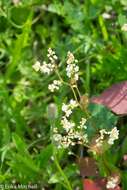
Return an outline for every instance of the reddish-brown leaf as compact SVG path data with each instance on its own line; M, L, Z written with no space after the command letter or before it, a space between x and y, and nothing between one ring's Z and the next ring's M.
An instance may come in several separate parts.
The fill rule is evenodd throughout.
M101 104L109 108L110 110L119 115L123 115L127 114L127 81L123 81L125 82L122 82L115 84L109 88L104 91L100 96L91 98L91 101L92 103Z
M106 179L104 178L96 180L87 179L84 179L83 182L83 190L102 190L106 189ZM118 186L112 189L107 189L110 190L122 190L120 186Z
M85 158L80 158L78 162L79 162L80 171L80 175L84 178L85 177L94 176L98 176L98 172L96 163L94 159L89 157L83 157Z
M83 187L84 189L82 190L102 190L102 188L97 185L93 180L89 179L84 179L83 183Z

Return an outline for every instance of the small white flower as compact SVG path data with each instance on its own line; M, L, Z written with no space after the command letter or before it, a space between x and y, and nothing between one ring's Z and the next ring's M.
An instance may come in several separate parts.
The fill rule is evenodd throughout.
M74 62L75 60L75 58L73 54L69 51L67 54L67 64L70 64Z
M73 54L70 52L68 52L67 57L67 65L66 70L67 76L75 81L77 81L79 78L79 72L78 74L79 70L79 67L75 64L78 62L75 58Z
M116 127L114 127L110 132L109 139L108 140L108 144L112 145L113 144L115 143L113 142L119 138L119 129L118 131Z
M80 125L77 127L80 129L87 129L87 126L85 125L86 121L86 118L81 118Z
M104 140L102 139L104 139L104 135L107 134L109 134L109 132L108 132L104 129L102 129L98 132L100 132L100 139Z
M95 139L96 145L97 147L101 147L103 145L103 141L105 137L105 135L109 134L109 132L108 132L104 129L102 129L99 131L100 135L96 140Z
M108 13L104 12L102 15L103 18L106 19L111 19L111 15Z
M100 135L96 140L96 146L100 147L101 146L103 145L103 141L105 137L105 135L108 135L108 144L110 145L114 144L114 141L118 139L119 135L119 129L118 131L116 127L114 127L111 131L107 131L104 129L103 129L99 131Z
M75 139L78 140L78 144L81 144L88 143L88 135L87 134L83 134L83 132L79 131L75 131L74 136Z
M75 127L75 123L70 121L65 117L63 117L61 121L62 127L68 132L71 128Z
M107 190L108 189L112 188L113 189L117 186L118 180L118 178L116 177L111 177L108 181L106 185Z
M62 82L58 80L54 80L53 83L48 85L48 89L52 92L56 91L54 90L59 90L60 87L62 83L60 83Z
M79 72L79 67L74 64L68 64L66 68L67 76L70 78L75 79L73 80L77 81L79 77L78 70Z
M87 121L86 118L81 118L80 124L83 125L85 125L86 121Z
M40 68L41 65L39 61L35 61L37 62L32 66L35 71L37 72L41 69Z
M66 136L65 135L62 139L61 146L62 147L66 149L67 148L71 145L72 141Z
M72 110L78 106L77 102L75 100L71 99L69 103L70 104L67 104L63 103L62 108L63 113L64 112L66 117L68 117L72 114Z
M77 66L76 65L74 69L76 73L77 72L79 71L79 67Z
M55 54L53 57L56 61L58 58Z
M73 109L77 107L78 105L76 101L72 99L70 101L70 107Z
M123 31L127 31L127 23L126 23L122 26L121 30Z
M51 63L51 64L55 64L55 63L58 58L55 53L55 51L53 51L50 47L48 50L47 58L48 57Z
M66 117L69 117L72 113L72 111L69 106L63 103L62 107L62 111L65 112Z
M49 57L55 55L55 51L54 51L50 48L49 47L47 56Z
M62 139L62 135L61 134L57 134L57 133L53 135L53 139L57 142L60 142Z
M49 74L48 75L52 73L54 71L55 67L55 65L50 63L48 64L44 61L42 65L40 67L40 71L45 74Z
M68 110L68 104L67 106L64 102L62 106L62 111L65 112Z

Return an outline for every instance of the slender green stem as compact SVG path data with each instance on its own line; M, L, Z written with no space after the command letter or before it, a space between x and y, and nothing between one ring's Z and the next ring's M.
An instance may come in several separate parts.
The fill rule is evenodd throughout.
M57 168L61 175L64 179L65 182L67 186L67 190L73 190L69 181L67 177L61 167L57 159L56 155L54 155L54 162Z
M36 140L29 145L28 148L29 149L38 143L44 140L43 138L40 138Z
M86 65L86 92L89 96L90 92L90 65L89 61Z
M72 91L74 95L74 97L77 103L78 101L74 88L70 85Z
M75 99L78 104L78 102L77 96L74 89L72 85L64 81L60 75L59 71L58 70L57 68L56 71L55 71L60 81L64 84L70 87L73 93ZM79 93L79 92L78 91L78 93Z
M62 83L68 86L70 86L68 83L63 80L57 68L56 68L55 72L59 79Z
M76 87L75 87L77 91L80 98L81 98L81 94L79 90L77 84Z

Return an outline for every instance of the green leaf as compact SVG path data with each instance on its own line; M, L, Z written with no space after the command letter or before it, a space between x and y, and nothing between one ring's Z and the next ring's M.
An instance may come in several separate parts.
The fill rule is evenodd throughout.
M0 26L3 26L1 27L0 28L0 32L5 32L6 31L8 26L8 22L6 18L4 16L0 16Z
M89 120L88 118L87 125L87 130L90 136L94 135L96 133L94 132L98 132L101 129L111 130L116 124L117 122L117 116L116 116L112 113L105 107L101 105L95 104L90 104L88 109L91 114L91 116Z
M64 15L64 10L62 4L63 3L58 2L56 3L50 4L48 7L48 11L49 11L53 13L55 13L62 16Z
M21 180L24 184L24 182L27 183L32 180L33 183L36 179L37 181L37 176L39 175L40 171L40 170L36 164L35 163L33 159L19 154L20 153L16 153L12 152L12 156L10 161L8 161L8 165L9 165L17 180Z
M35 164L33 160L27 157L25 157L19 154L15 154L16 160L17 162L17 159L19 163L20 161L20 163L25 165L25 167L31 169L33 171L38 173L39 171L39 169Z
M18 65L22 55L22 51L24 47L25 48L28 44L29 34L31 30L32 20L33 14L32 10L29 14L29 16L22 29L22 33L19 35L18 36L16 40L15 39L14 47L12 51L12 59L10 64L9 65L7 69L6 75L6 79L8 79L14 71L17 65Z
M29 154L27 150L27 147L23 140L15 133L12 135L13 144L14 143L18 151L21 155L29 156Z
M49 160L53 154L53 145L51 144L41 150L40 154L38 155L37 160L39 164L40 168L46 167L47 163L48 165Z
M123 142L122 144L121 151L122 155L127 154L127 137L126 137Z
M12 20L15 24L20 25L26 24L25 23L30 13L30 9L27 7L12 7L10 10L9 17L10 15L11 22Z
M127 172L123 172L122 175L122 189L125 190L127 189Z
M121 25L119 26L123 26L127 21L126 16L122 14L119 14L118 19L118 23Z

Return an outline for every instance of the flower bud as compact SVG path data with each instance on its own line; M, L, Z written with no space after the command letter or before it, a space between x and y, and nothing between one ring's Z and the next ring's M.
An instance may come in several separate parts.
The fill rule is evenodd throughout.
M52 103L51 102L48 106L47 110L47 114L49 119L53 120L57 118L58 112L56 104Z

